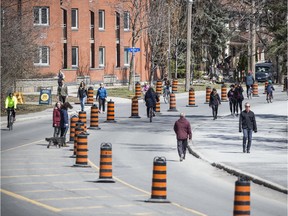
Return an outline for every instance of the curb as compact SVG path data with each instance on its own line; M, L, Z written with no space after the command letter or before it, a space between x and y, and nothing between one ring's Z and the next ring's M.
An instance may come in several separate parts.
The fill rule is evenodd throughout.
M190 145L187 145L189 153L193 155L195 157L204 161L208 163L212 166L225 171L228 173L238 177L244 177L253 182L256 184L265 186L266 187L285 194L288 194L288 189L282 186L277 184L261 178L261 177L245 172L221 163L216 163L204 157L203 155L196 151L192 149ZM193 133L201 126L203 126L203 123L202 125L198 125L198 126L194 128ZM223 118L227 117L230 115L228 115L220 117Z

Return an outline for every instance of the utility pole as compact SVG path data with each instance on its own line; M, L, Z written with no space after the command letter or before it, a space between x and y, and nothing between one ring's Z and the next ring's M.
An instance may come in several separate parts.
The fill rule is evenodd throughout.
M171 28L170 24L171 26L170 21L171 23L170 18L170 6L168 3L168 79L171 79L172 78L171 71L170 63L171 55L171 40L170 29Z
M256 15L255 0L252 0L252 18L251 41L251 70L253 74L254 79L255 81L255 74L256 52L256 21L255 17Z
M188 0L188 9L187 26L187 48L186 65L186 70L185 87L185 91L189 91L190 85L190 78L191 60L191 28L192 12L192 8L193 0Z

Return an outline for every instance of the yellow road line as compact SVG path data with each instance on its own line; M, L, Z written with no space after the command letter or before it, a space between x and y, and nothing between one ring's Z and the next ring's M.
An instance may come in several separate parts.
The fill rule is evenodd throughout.
M40 141L44 141L46 140L42 139L31 143L25 144L12 148L0 151L2 152L0 153L9 151L24 147L37 143L42 142Z
M14 198L22 200L27 202L44 208L54 212L60 212L61 210L61 209L50 206L39 202L28 198L17 194L3 189L0 189L1 193L3 193Z
M189 208L182 206L179 204L172 202L171 204L177 207L187 211L195 214L199 216L207 216L206 214L199 212L190 208ZM146 194L150 195L152 193L150 193L146 191L136 187L118 178L114 176L113 177L114 179L123 184L131 188ZM99 166L98 168L93 162L88 159L88 162L91 166L92 167L98 170L99 170Z

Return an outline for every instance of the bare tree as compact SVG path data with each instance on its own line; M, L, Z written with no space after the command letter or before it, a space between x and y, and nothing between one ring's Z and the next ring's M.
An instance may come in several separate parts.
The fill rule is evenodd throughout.
M122 16L123 17L124 16L124 12L129 12L129 22L131 26L131 47L136 47L136 45L139 40L142 36L143 35L143 31L147 28L146 21L146 17L147 1L145 0L126 0L124 1L120 1L117 3L110 2L109 4L114 7ZM129 80L128 89L131 91L133 88L133 83L135 70L134 63L134 55L132 55L130 61Z
M9 1L2 1L1 4L1 72L1 100L3 101L8 91L12 91L15 90L16 84L16 79L19 79L28 77L35 72L35 69L33 63L34 56L37 50L36 41L38 35L33 30L33 25L31 22L31 8L28 7L29 1L15 0Z

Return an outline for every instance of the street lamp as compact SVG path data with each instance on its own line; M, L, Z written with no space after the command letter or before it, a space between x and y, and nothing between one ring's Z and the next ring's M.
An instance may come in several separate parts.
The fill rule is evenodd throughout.
M186 65L186 72L185 87L185 91L189 91L190 85L190 79L191 55L191 28L192 12L192 8L193 0L188 0L188 10L187 27L187 48Z

